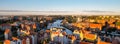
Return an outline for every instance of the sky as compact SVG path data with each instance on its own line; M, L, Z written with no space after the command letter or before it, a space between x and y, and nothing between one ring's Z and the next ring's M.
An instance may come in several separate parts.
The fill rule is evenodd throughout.
M100 11L111 11L120 12L120 0L0 0L0 10L17 10L32 11L93 11L91 10Z

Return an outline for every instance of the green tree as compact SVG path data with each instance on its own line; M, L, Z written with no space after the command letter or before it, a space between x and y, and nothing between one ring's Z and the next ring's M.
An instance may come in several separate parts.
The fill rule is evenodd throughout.
M73 16L68 16L64 18L66 19L64 20L66 20L70 23L75 23L77 21L77 17Z

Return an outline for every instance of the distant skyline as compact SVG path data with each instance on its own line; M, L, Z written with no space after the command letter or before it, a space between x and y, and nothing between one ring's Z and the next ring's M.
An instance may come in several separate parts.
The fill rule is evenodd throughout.
M16 10L31 11L107 11L120 12L120 0L0 0L0 10Z

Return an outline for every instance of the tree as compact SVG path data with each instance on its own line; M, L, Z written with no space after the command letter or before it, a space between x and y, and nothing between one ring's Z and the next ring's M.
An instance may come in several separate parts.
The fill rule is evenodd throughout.
M73 16L68 16L64 18L66 19L64 20L66 20L70 23L75 23L77 21L77 17Z

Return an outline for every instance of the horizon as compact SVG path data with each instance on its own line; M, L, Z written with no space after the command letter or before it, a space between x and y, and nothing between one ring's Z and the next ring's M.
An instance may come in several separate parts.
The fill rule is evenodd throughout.
M44 15L50 15L48 14L53 15L51 14L56 15L75 15L73 14L78 15L120 15L120 6L119 4L120 0L1 0L0 3L0 15L18 15L18 14L22 15L20 14L25 15L32 15L30 14L35 15L42 15L46 14Z

